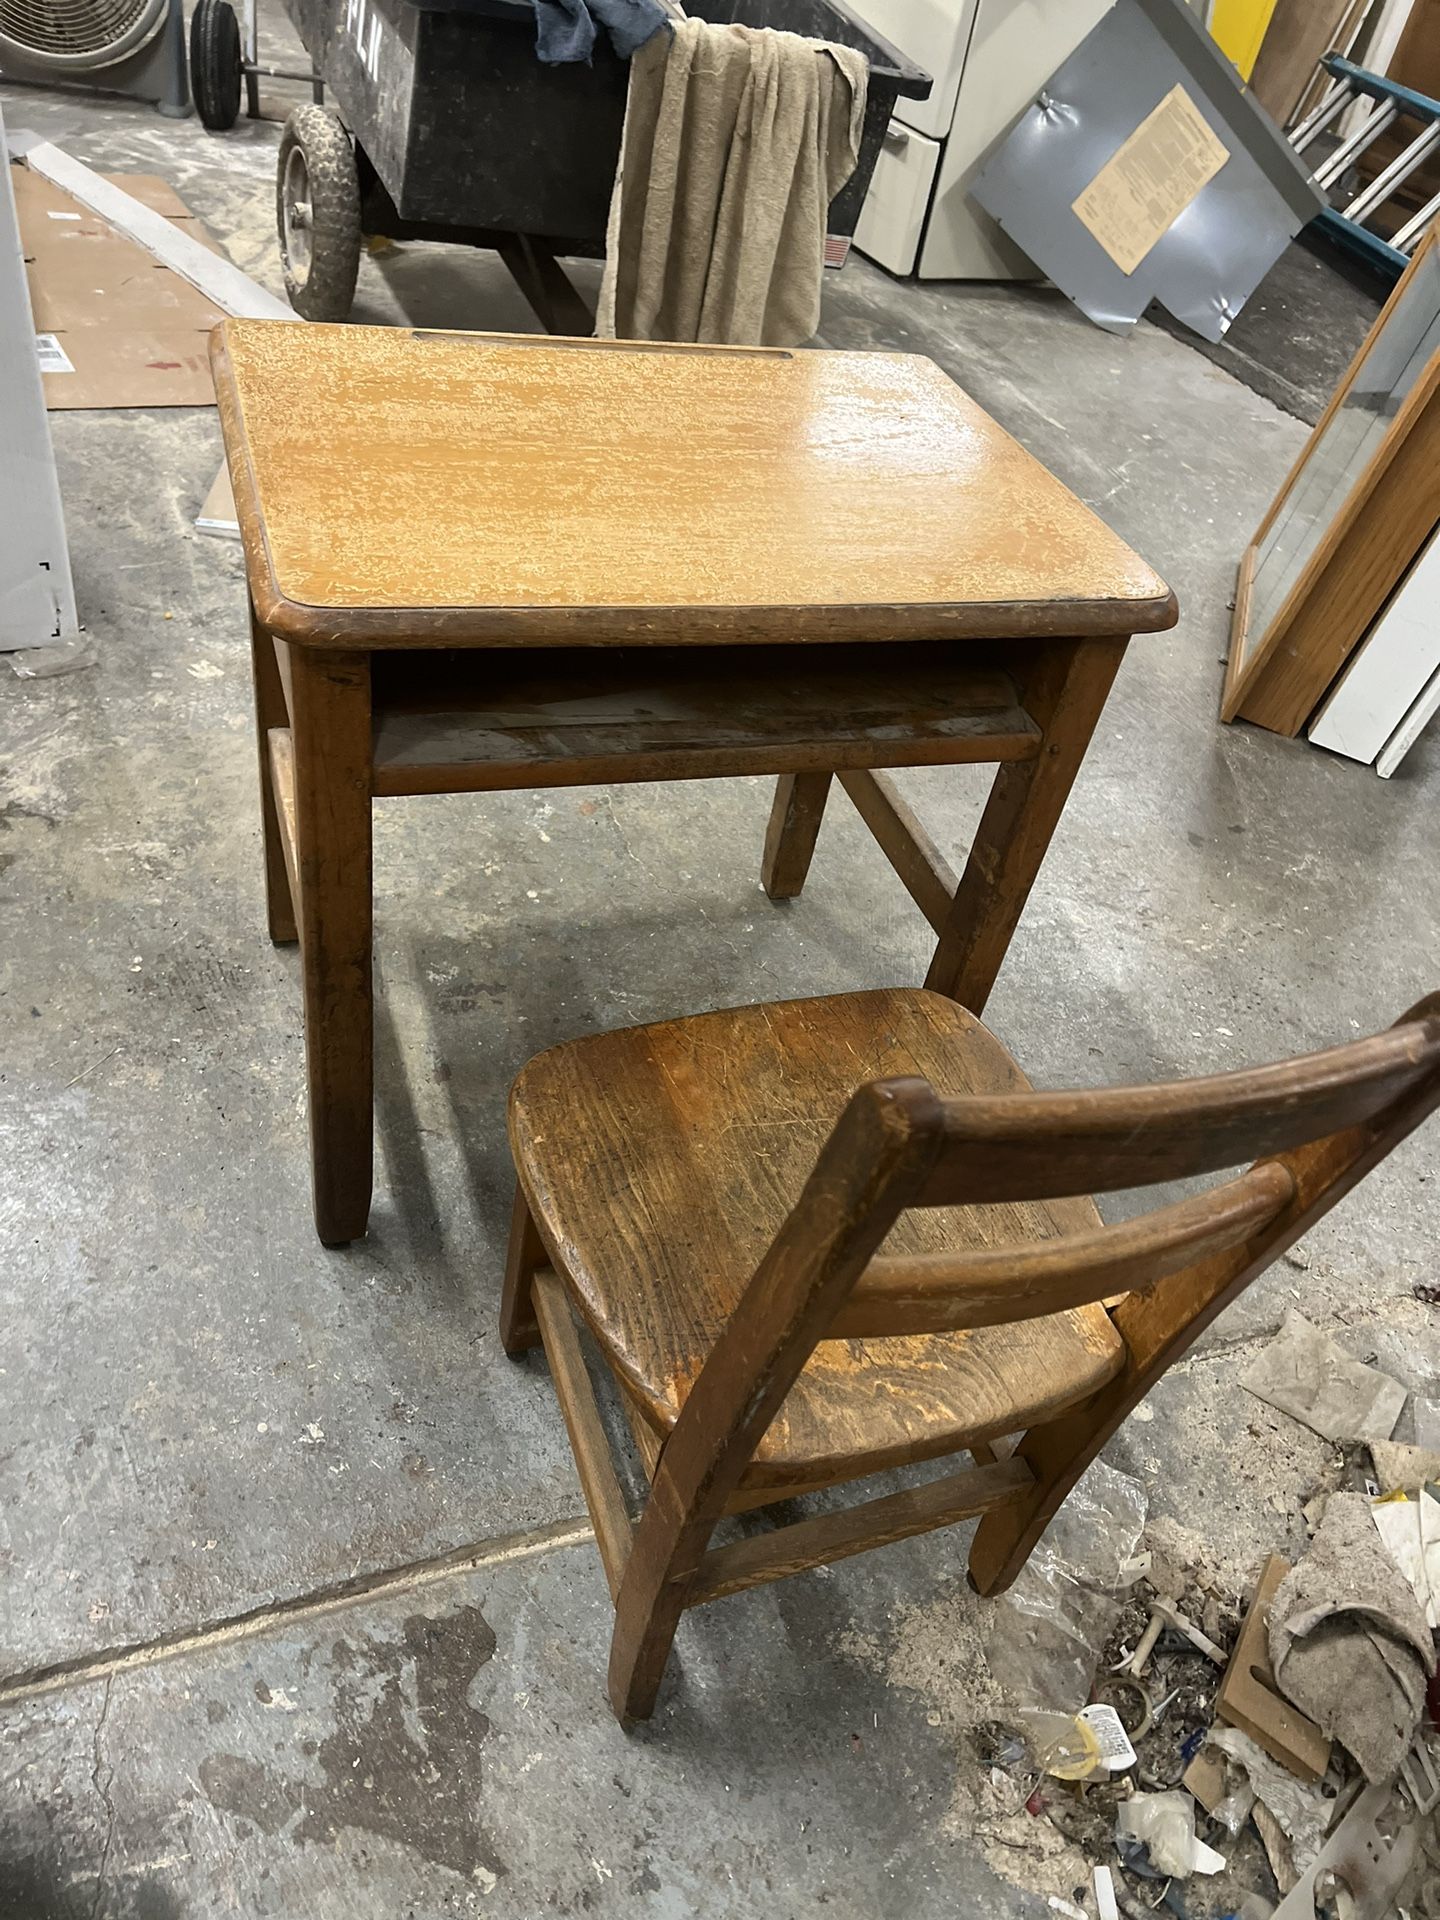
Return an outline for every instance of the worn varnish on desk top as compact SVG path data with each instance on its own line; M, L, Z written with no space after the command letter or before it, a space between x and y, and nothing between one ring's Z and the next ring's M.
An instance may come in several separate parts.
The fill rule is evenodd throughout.
M1162 580L932 363L914 355L726 350L230 320L214 338L216 385L253 591L262 619L285 637L337 645L875 639L955 634L1126 634L1173 625L1175 604Z

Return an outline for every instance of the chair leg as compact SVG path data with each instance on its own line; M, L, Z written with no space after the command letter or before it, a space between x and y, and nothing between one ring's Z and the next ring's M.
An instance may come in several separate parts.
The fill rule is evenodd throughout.
M617 1597L608 1674L608 1696L614 1714L623 1727L651 1717L685 1602L686 1582L667 1580L643 1584L626 1578Z
M646 1504L634 1531L630 1551L615 1599L615 1619L608 1670L608 1696L617 1719L625 1726L651 1717L681 1616L707 1548L718 1514L725 1506L731 1483L737 1480L744 1466L737 1458L707 1498L686 1497L667 1468L663 1447ZM674 1432L664 1447L676 1444Z
M995 1598L1006 1591L1017 1578L1044 1531L1052 1511L1044 1499L1045 1488L1036 1487L1036 1497L984 1514L972 1540L967 1574L971 1588L983 1598Z
M779 775L765 838L762 860L762 886L772 901L800 895L815 847L833 775L827 772Z
M982 1597L996 1598L1013 1584L1049 1525L1080 1478L1145 1390L1148 1380L1133 1386L1130 1377L1104 1391L1100 1398L1022 1436L1013 1456L1026 1462L1035 1478L1023 1497L984 1514L973 1538L969 1558L969 1584Z
M526 1203L523 1190L517 1181L500 1312L500 1328L502 1343L508 1355L518 1358L542 1343L533 1303L532 1280L536 1268L546 1262L547 1256Z
M857 1092L838 1122L794 1211L760 1263L695 1379L659 1456L647 1504L636 1526L616 1600L616 1619L609 1666L609 1699L622 1723L650 1716L681 1613L692 1597L712 1533L797 1377L865 1265L929 1173L937 1149L939 1110L929 1086L896 1082L884 1096L875 1086Z

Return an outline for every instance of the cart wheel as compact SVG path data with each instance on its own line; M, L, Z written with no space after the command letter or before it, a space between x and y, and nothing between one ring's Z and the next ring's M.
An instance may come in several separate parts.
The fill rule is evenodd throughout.
M198 0L191 17L189 51L191 87L202 124L211 131L224 131L234 126L240 109L242 70L241 36L238 21L230 0Z
M353 301L361 246L359 182L352 141L336 116L319 105L302 105L291 112L285 124L278 155L277 220L286 288L290 303L304 318L317 321L345 320Z

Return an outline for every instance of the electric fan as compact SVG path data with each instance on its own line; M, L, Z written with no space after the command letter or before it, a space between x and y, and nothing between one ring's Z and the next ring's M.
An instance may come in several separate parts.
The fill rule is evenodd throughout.
M0 76L12 80L121 92L157 102L162 112L179 118L190 111L180 0L0 0Z

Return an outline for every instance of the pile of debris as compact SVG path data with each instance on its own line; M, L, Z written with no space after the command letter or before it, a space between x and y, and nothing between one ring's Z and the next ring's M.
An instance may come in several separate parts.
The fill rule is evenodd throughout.
M1337 1444L1337 1455L1304 1511L1312 1542L1296 1566L1272 1555L1245 1599L1178 1557L1162 1528L1146 1533L1146 1497L1138 1482L1099 1463L1090 1470L1006 1600L991 1611L985 1653L1010 1717L976 1730L976 1746L996 1804L1057 1829L1088 1861L1090 1881L1048 1904L1081 1920L1172 1914L1190 1920L1440 1920L1440 1459L1432 1409L1416 1405L1417 1446L1393 1442L1406 1391L1293 1314L1241 1384Z

